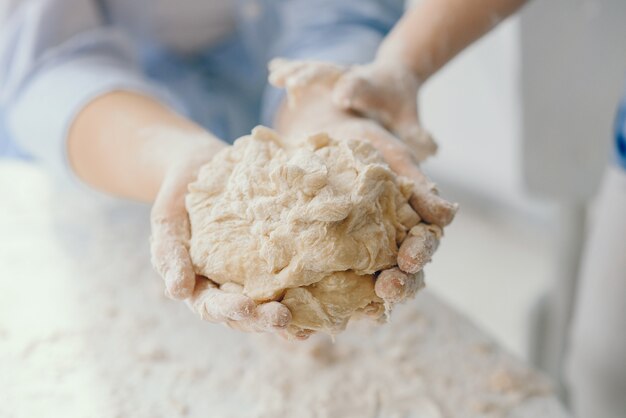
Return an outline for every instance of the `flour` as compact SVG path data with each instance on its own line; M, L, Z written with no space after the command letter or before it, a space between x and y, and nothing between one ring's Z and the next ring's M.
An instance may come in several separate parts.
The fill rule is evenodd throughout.
M1 162L0 185L12 199L0 200L0 230L5 238L0 253L0 417L21 418L48 416L71 418L100 418L123 417L148 418L243 418L360 418L364 417L449 418L568 418L544 380L511 356L427 290L419 293L415 302L399 305L386 326L372 326L369 321L356 321L332 343L322 335L303 342L284 342L275 336L249 334L201 321L191 315L186 305L163 296L163 283L149 264L149 208L142 205L101 200L51 189L35 165ZM27 252L37 242L36 252Z
M393 173L373 146L362 140L337 141L325 134L317 134L301 140L285 141L268 128L258 127L250 135L237 140L232 148L223 151L201 169L196 182L190 185L186 202L191 224L190 254L197 272L220 284L236 283L243 286L243 294L257 301L281 300L292 311L293 320L288 331L315 330L334 334L344 329L350 317L366 308L370 312L382 313L382 302L374 291L374 273L397 265L398 247L419 218L409 204L412 182Z

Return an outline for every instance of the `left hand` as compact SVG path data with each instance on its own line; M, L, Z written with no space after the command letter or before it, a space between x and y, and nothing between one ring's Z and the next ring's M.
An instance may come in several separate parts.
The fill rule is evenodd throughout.
M421 162L436 152L437 146L428 132L421 127L418 116L417 99L419 82L409 69L399 64L382 64L376 61L369 64L345 67L330 63L314 61L290 61L282 59L275 59L270 64L270 83L286 88L290 105L298 102L313 89L325 88L337 108L374 120L403 141L408 146L408 150L417 162Z
M175 299L184 300L192 311L206 321L226 324L232 328L250 332L275 332L280 334L290 322L291 314L287 307L278 302L257 303L250 298L242 294L242 289L236 285L220 285L205 277L196 274L189 252L189 242L191 235L191 229L185 201L189 183L195 181L199 168L214 157L218 149L209 143L205 145L190 147L188 151L182 152L178 159L173 161L163 180L151 212L151 245L152 263L158 273L165 281L166 295Z
M418 162L424 161L428 157L436 153L437 146L428 132L421 127L418 115L417 96L420 85L418 80L409 69L400 64L374 62L369 64L353 66L347 69L337 81L333 91L333 100L336 105L344 110L353 112L376 121L410 146L411 151Z
M275 60L270 65L270 82L278 87L286 87L289 105L279 117L279 126L284 134L299 135L325 131L331 136L341 139L360 138L367 139L381 154L392 170L398 174L410 178L414 183L414 193L410 200L410 204L425 223L420 223L412 228L400 247L397 262L398 266L381 272L376 281L375 290L379 297L391 304L396 303L413 296L423 282L422 268L431 258L438 245L442 232L441 228L451 222L457 209L457 205L449 202L438 196L436 188L419 169L416 158L406 143L400 140L374 121L350 114L338 108L330 99L336 85L346 73L346 69L333 64L318 62Z
M389 71L380 69L376 63L350 69L330 63L313 61L294 61L275 59L270 64L270 81L274 86L286 88L289 105L292 109L290 118L298 121L292 125L304 126L310 133L335 128L335 135L367 138L379 151L394 172L414 180L414 193L410 203L423 221L445 228L453 219L459 206L440 197L435 185L419 170L419 163L436 148L432 139L420 126L417 118L416 87L412 90L408 84L405 92L401 86L386 86L378 71ZM351 115L335 105L346 95L362 98L352 101L350 108L366 109L372 116L373 121ZM364 69L369 76L363 79L363 91L350 81L359 74L360 69ZM392 135L391 124L404 133L405 138ZM410 79L405 79L405 83L411 84Z

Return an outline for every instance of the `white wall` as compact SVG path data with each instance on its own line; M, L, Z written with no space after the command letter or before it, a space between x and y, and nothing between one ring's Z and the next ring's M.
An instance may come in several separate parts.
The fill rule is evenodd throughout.
M528 211L539 210L534 202L530 202L523 191L521 151L522 117L520 75L520 23L518 17L507 21L467 50L446 66L425 85L420 96L420 111L424 125L431 131L440 146L438 154L425 164L425 169L442 187L444 194L446 186L453 186L496 202Z
M595 190L603 167L608 159L615 109L626 78L626 0L537 0L531 3L516 17L507 21L448 65L424 87L420 101L423 120L440 144L440 153L424 166L436 181L468 191L497 202L537 214L544 211L545 206L532 199L529 194L554 199L579 200L589 198Z
M532 2L523 12L521 22L523 124L524 136L524 166L530 189L533 193L571 201L588 199L595 191L603 168L609 158L613 124L616 106L623 91L626 78L626 0L550 0Z

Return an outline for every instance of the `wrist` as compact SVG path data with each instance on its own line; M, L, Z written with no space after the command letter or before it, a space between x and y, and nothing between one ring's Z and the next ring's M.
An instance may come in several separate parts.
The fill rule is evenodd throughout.
M392 39L386 39L381 45L378 50L374 61L375 65L384 68L390 68L409 75L413 78L416 85L419 86L425 82L432 74L432 66L429 61L428 54L415 54L415 52L407 50L403 43L399 43ZM416 55L419 55L419 60L413 59Z
M140 134L145 140L142 149L142 160L147 163L160 167L164 171L168 171L173 167L184 165L195 159L204 159L215 154L227 145L211 134L200 128L194 127L194 129L183 128L172 126L152 126L154 127L144 128Z
M142 200L152 201L157 194L167 183L186 184L194 180L198 170L202 164L209 160L223 148L227 145L209 133L195 126L191 128L183 126L168 125L142 128L137 136L141 139L142 145L139 150L138 162L142 173L141 180L137 180L141 185L141 194L146 195ZM182 190L187 190L182 185Z

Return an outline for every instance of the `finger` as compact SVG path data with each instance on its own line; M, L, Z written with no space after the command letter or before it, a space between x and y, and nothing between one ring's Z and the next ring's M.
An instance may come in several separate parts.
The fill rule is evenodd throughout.
M295 86L307 86L316 83L321 83L325 85L335 84L338 78L345 72L345 68L341 66L327 63L309 62L309 63L292 74L289 81Z
M371 94L371 85L366 78L357 73L353 68L337 81L333 93L333 101L336 105L345 110L351 110L359 113L365 110L370 101L368 99Z
M365 119L359 119L328 130L329 136L335 136L339 138L361 138L367 140L381 155L392 170L398 174L411 178L414 171L419 171L416 166L409 149L407 145L376 122Z
M261 330L272 330L275 328L286 328L292 319L292 315L289 309L284 305L278 302L269 302L258 305L253 319Z
M316 333L316 331L307 329L302 329L297 326L289 325L283 329L275 329L274 332L275 334L288 341L302 341L307 340L311 336Z
M156 270L163 278L165 283L167 295L176 299L183 299L188 297L192 294L195 283L195 275L192 263L186 245L176 239L162 238L157 238L153 237L151 247L152 259L152 263Z
M188 244L190 233L189 223L184 200L188 179L182 177L168 179L160 189L151 212L151 243L152 263L156 271L162 276L165 281L167 292L172 298L183 299L189 297L193 291L195 284L195 275L188 251Z
M411 229L408 236L401 245L398 254L398 267L404 272L413 274L418 272L423 269L424 265L429 262L438 246L441 230L435 225L418 224Z
M362 311L363 314L372 319L379 319L385 316L386 309L385 308L385 304L376 302L371 302L363 308Z
M411 206L425 222L444 227L451 223L458 209L458 204L450 202L438 196L435 184L430 181L418 167L412 158L413 154L409 150L409 146L396 138L383 129L374 127L378 135L370 135L364 130L363 135L381 154L383 158L394 172L410 179L414 182L413 194L410 199Z
M375 293L386 302L392 304L397 303L414 296L417 291L424 286L423 273L421 270L414 274L408 274L402 271L399 268L395 267L390 269L382 271L377 278L375 285Z
M323 87L330 88L346 69L339 65L322 62L310 61L291 61L281 59L270 62L270 83L278 87L283 87L287 89L288 100L290 105L295 105L302 96L311 88L316 87L318 88Z
M270 61L268 65L269 73L269 83L276 87L284 88L289 77L295 72L305 65L304 61L294 61L282 58L275 58Z
M297 328L299 329L290 330L290 332L285 331L278 334L289 340L293 340L302 341L306 340L316 332L314 330L306 329L301 329Z
M457 203L449 202L438 195L431 189L426 188L416 184L413 189L413 193L409 201L413 208L425 222L439 226L444 227L450 224L454 218L459 207Z
M292 85L303 84L321 79L330 78L334 80L345 71L344 67L337 65L328 63L309 60L290 60L282 58L276 58L271 60L268 66L269 70L269 80L272 85L282 88L289 87L290 82Z
M414 119L397 125L394 131L408 146L413 155L414 159L418 162L422 162L437 152L437 145L430 134L420 126L416 116Z
M205 278L198 278L196 287L191 297L186 301L193 311L200 315L201 319L213 322L224 322L229 320L240 321L254 316L256 305L253 300L243 295L236 293L230 293L222 291L212 282Z
M368 77L362 70L355 68L350 71L340 78L335 85L332 98L335 105L345 110L349 110L366 117L372 119L389 128L393 127L395 119L393 114L387 104L388 99L383 91L369 81Z
M403 163L391 168L399 174L409 178L414 182L413 193L409 200L409 203L422 219L427 223L436 225L440 227L444 227L451 223L458 211L459 205L448 201L439 196L435 184L430 181L417 166L410 164Z
M254 316L240 320L229 320L228 324L231 328L246 332L275 332L284 331L289 324L292 318L291 313L287 307L278 302L270 302L257 305Z
M286 84L287 88L287 92L294 104L305 94L313 88L324 88L331 89L344 70L340 67L335 65L311 63L310 65L303 68L299 71L295 73L288 79Z

